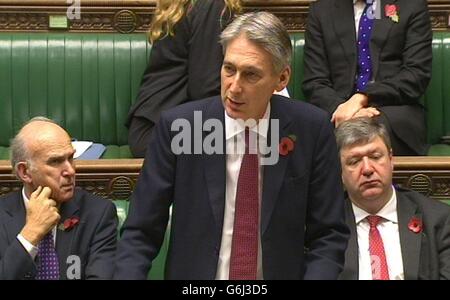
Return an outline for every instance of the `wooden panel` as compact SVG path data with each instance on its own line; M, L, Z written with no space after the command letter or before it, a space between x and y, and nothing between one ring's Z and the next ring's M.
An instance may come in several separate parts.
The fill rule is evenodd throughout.
M110 199L128 199L136 183L143 159L130 159L106 160L100 160L76 161L77 179L77 185L92 193L97 194ZM394 160L395 167L394 176L394 183L417 191L438 200L450 200L450 157L396 157ZM5 194L20 188L21 184L11 173L11 167L8 161L0 161L0 195Z
M122 1L104 0L73 0L68 4L66 0L0 0L0 31L39 31L60 30L78 32L147 32L155 8L155 0L126 0ZM306 22L308 7L311 0L244 0L244 5L247 11L258 10L267 10L272 12L282 19L289 31L304 31ZM450 0L428 0L433 30L449 30ZM67 29L55 29L49 28L49 20L50 16L70 16ZM79 17L72 18L75 14L74 7L80 3Z
M143 160L141 159L123 159L113 160L106 159L102 160L98 160L76 161L76 185L88 191L106 198L113 199L128 199L136 183L137 179ZM21 188L21 184L11 172L11 167L9 161L4 160L0 160L0 195L2 195Z

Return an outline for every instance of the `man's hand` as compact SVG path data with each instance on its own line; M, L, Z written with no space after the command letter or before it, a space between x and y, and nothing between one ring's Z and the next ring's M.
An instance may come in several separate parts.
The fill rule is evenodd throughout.
M368 117L373 118L371 117L379 116L380 115L380 111L373 107L366 107L368 108L363 108L358 111L354 116L354 118L359 117Z
M39 186L31 195L29 201L26 213L26 223L20 234L28 241L35 246L39 243L48 232L59 222L60 218L56 202L50 198L52 190L48 187L43 188Z
M358 111L368 105L368 98L365 94L356 93L349 99L346 102L339 105L333 114L331 121L335 123L335 128L341 123L347 120L352 118Z

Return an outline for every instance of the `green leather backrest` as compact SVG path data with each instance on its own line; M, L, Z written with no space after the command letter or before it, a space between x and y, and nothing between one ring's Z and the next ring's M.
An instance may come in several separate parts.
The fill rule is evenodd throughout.
M290 33L291 43L293 46L293 53L291 65L291 72L292 70L290 81L288 87L289 92L291 97L295 99L302 100L306 100L301 87L303 79L303 67L304 37L303 33L296 32L296 33Z
M450 32L433 32L433 54L432 77L425 96L425 103L427 110L428 140L432 145L438 143L441 136L450 134Z
M0 146L9 146L9 141L24 122L35 115L44 115L57 121L68 130L72 137L82 140L90 140L109 145L127 145L127 130L124 124L130 104L134 101L148 60L150 48L145 34L39 33L8 33L2 32L0 36Z
M0 34L0 158L6 159L10 140L23 123L31 117L38 115L48 116L63 125L74 138L99 142L108 146L107 153L102 157L109 158L130 157L129 149L120 145L127 145L127 130L124 124L130 104L135 101L142 75L148 62L150 47L145 34L43 33L4 33ZM433 32L433 69L432 78L424 99L427 110L428 139L431 144L438 143L440 137L450 133L450 102L447 98L450 93L450 85L445 81L450 79L450 32ZM292 64L292 76L288 88L293 98L305 100L301 87L303 76L303 59L304 33L290 33L291 39L294 49Z

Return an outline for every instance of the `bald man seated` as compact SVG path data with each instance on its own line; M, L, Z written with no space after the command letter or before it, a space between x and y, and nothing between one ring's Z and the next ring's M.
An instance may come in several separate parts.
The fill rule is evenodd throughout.
M15 174L24 186L21 190L0 197L0 280L9 279L13 280L22 279L52 280L65 279L108 279L112 277L114 256L117 238L117 216L115 206L111 201L95 196L75 187L75 170L73 158L75 151L71 143L71 139L66 131L51 120L43 117L36 117L23 126L11 143L11 163Z

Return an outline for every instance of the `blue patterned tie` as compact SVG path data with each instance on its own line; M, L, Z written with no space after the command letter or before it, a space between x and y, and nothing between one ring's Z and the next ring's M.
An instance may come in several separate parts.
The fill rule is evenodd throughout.
M357 46L358 50L358 68L356 84L356 92L365 91L367 84L371 79L372 75L372 65L370 53L370 42L371 32L373 24L373 18L369 18L367 15L367 9L373 4L367 4L364 10L359 23L358 38Z
M59 264L57 255L55 250L52 231L50 231L38 245L38 253L39 263L36 278L38 280L59 280Z

